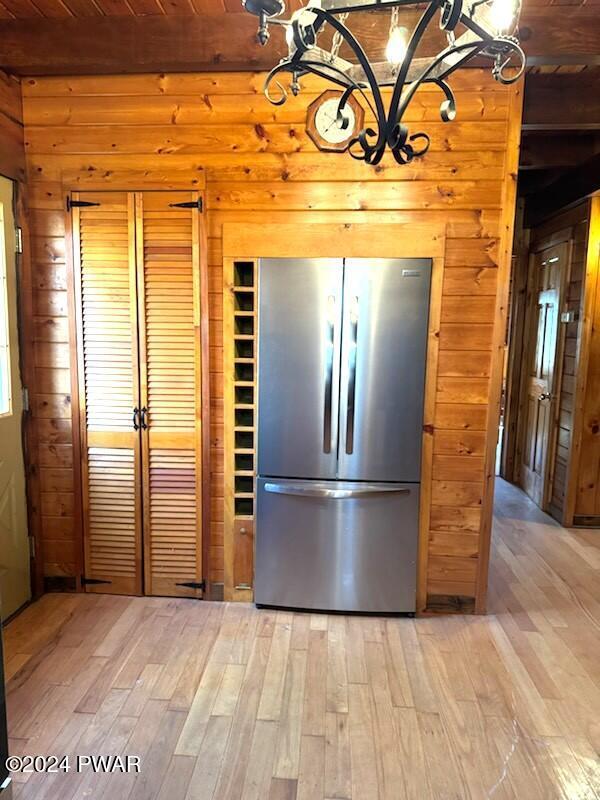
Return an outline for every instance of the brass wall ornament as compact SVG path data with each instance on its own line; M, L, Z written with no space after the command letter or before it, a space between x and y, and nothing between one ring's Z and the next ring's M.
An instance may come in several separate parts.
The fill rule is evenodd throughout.
M284 104L289 93L279 79L284 72L291 76L289 89L295 96L300 92L302 76L315 73L343 90L336 110L339 127L347 125L346 107L351 97L356 98L369 109L375 121L358 131L345 148L352 157L373 165L380 163L387 146L399 164L408 163L428 150L430 139L426 132L411 133L402 121L406 110L418 88L427 83L436 85L444 95L439 110L444 123L454 119L456 112L455 98L447 80L453 72L475 58L491 61L493 78L502 83L513 83L522 76L525 66L525 55L515 35L522 0L431 0L425 4L414 0L311 0L288 19L281 18L285 10L284 0L241 0L245 9L259 18L258 39L262 46L269 41L270 26L275 25L284 29L289 53L271 71L265 81L264 94L273 105ZM354 12L391 13L385 61L371 62L364 49L346 24ZM447 44L435 57L414 57L426 31L437 15ZM400 24L400 9L426 6L412 33ZM383 87L391 87L391 98L386 110L382 92ZM351 52L350 60L338 55L342 46ZM327 49L318 45L326 39L331 42ZM334 36L325 36L328 25Z

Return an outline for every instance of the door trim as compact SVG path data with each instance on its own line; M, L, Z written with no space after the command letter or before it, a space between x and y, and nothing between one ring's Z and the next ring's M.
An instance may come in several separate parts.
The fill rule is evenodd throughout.
M521 466L524 450L524 443L527 431L527 421L526 406L528 383L527 367L531 355L532 339L532 322L534 305L537 294L537 286L534 286L534 272L535 256L546 249L567 245L567 255L564 268L561 272L558 304L560 312L564 308L566 292L570 277L573 246L572 228L566 228L558 234L536 241L529 247L526 294L526 309L524 325L525 339L522 350L524 367L521 371L519 391L518 417L515 456L515 478L517 485L521 487ZM554 366L551 391L552 401L552 416L545 456L544 475L541 510L546 512L549 504L549 491L552 485L555 468L555 457L560 407L560 398L562 379L562 365L565 337L565 331L559 320L554 355Z
M34 344L33 337L25 335L34 329L33 286L33 271L27 199L27 185L16 177L14 181L15 191L13 203L16 223L22 230L22 252L16 255L18 283L19 344L21 364L22 385L31 390L36 385ZM22 426L25 470L26 474L26 491L29 534L33 538L34 548L30 563L32 598L35 599L44 593L44 566L42 549L43 545L40 514L41 498L39 471L35 467L39 443L37 419L29 410L23 413Z
M446 224L405 222L397 224L368 224L342 223L242 225L231 223L223 224L223 245L224 275L232 274L234 261L254 261L258 258L276 258L297 257L298 242L302 241L302 257L307 258L429 258L432 264L424 403L418 553L417 562L417 612L424 613L427 605L428 552L432 486L433 442L443 274L446 242ZM224 544L225 555L224 600L252 601L251 587L238 588L234 586L232 571L235 555L233 500L234 478L227 447L233 424L229 418L233 412L225 404L225 491ZM231 291L224 281L225 316L231 297ZM227 383L230 379L225 359L225 395L227 399ZM482 542L481 552L485 558L486 551Z
M65 259L66 267L69 337L69 361L71 385L71 410L73 454L74 528L78 543L78 559L75 585L76 591L86 591L81 581L85 563L85 538L83 532L83 479L81 459L78 455L82 452L82 423L81 388L83 378L78 345L82 339L78 321L77 272L76 244L73 225L73 215L77 209L67 210L66 199L80 192L125 192L131 195L130 201L134 202L135 192L161 192L186 191L198 193L202 209L198 214L198 223L193 228L193 248L198 249L199 274L193 276L199 291L199 319L195 320L200 342L200 358L197 367L200 372L200 380L195 389L199 392L202 411L201 438L197 445L199 472L198 480L201 487L202 504L201 515L202 534L201 549L202 568L205 587L202 593L204 600L214 599L211 581L211 512L210 481L211 465L210 424L211 426L209 357L208 238L206 220L205 173L198 176L197 185L179 187L165 186L158 175L154 181L152 175L133 171L131 179L123 179L113 186L107 186L105 180L87 179L82 186L80 173L63 172L61 179L62 195L65 200L63 216L65 228ZM39 585L43 587L43 576ZM40 558L40 571L43 565Z
M588 199L589 207L589 216L581 306L581 319L577 347L575 372L576 380L573 408L573 421L566 477L566 490L562 524L567 528L575 523L575 515L583 431L583 425L592 335L595 312L595 305L598 301L598 296L600 276L598 266L600 262L600 196L595 196Z

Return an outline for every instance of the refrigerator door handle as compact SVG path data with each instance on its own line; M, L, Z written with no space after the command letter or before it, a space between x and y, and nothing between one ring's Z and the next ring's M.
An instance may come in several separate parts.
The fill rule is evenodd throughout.
M354 295L349 312L350 326L350 335L351 339L350 344L348 362L347 410L346 425L346 444L345 449L347 454L352 454L354 446L354 430L355 408L356 386L356 372L358 337L359 297Z
M335 308L336 300L335 295L329 295L327 299L327 318L326 323L327 329L325 347L326 345L326 361L324 391L323 443L323 453L330 453L332 448L332 414L333 392L333 375L335 332Z
M412 491L406 488L392 487L367 487L355 489L332 489L313 487L308 487L304 485L300 485L273 483L267 482L264 486L265 491L269 493L336 499L348 499L373 495L384 494L396 494L409 495Z

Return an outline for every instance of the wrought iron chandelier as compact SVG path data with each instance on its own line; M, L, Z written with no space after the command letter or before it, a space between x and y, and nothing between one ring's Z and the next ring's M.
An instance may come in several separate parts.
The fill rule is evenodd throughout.
M289 53L268 74L264 87L265 97L276 106L285 103L288 93L277 77L289 72L291 79L289 88L294 95L299 94L301 77L311 73L326 79L342 89L337 109L336 123L341 129L348 125L347 104L352 95L369 108L375 121L356 133L347 149L351 156L374 166L380 162L387 146L398 163L405 164L428 151L430 140L425 132L410 133L403 120L406 110L419 87L427 83L436 85L444 95L439 110L444 123L454 119L456 112L455 98L447 80L457 69L476 57L492 61L492 75L498 82L511 83L519 79L525 69L525 56L514 33L518 22L521 0L429 0L425 3L414 0L311 0L288 19L280 18L285 10L285 0L241 0L245 9L259 18L258 39L262 46L269 40L269 26L276 25L284 28ZM371 63L365 51L346 23L352 12L391 12L389 37L385 53L387 60ZM445 35L446 45L435 57L416 57L417 49L430 24L439 12L439 27ZM412 6L425 9L411 34L399 24L399 9ZM328 26L334 31L328 50L318 45ZM352 61L339 56L342 45L351 52ZM386 86L391 89L387 110L382 91ZM277 87L277 95L272 94L273 85Z

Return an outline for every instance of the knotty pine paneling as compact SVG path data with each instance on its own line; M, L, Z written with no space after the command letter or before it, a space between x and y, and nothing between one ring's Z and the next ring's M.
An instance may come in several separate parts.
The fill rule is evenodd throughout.
M18 181L24 179L25 169L24 135L20 81L0 71L0 174Z
M480 517L483 494L486 439L501 225L510 223L511 209L504 208L509 165L516 153L507 153L511 121L515 114L514 90L497 84L483 71L469 70L454 77L458 108L457 122L446 125L439 121L440 92L431 88L420 91L409 115L417 132L420 122L433 139L430 152L422 159L402 168L388 155L376 170L342 155L318 153L304 131L305 109L322 87L308 80L305 93L276 109L261 96L264 75L219 73L25 79L23 87L27 167L31 196L36 315L34 331L39 385L32 392L34 414L50 423L70 418L69 397L65 391L65 348L70 346L66 310L64 193L67 189L134 188L188 189L206 183L210 303L210 380L212 423L211 580L223 581L223 518L222 227L224 223L364 223L367 238L370 223L445 223L447 236L443 294L432 496L432 534L429 570L429 593L475 596L478 568ZM45 493L43 536L54 544L52 519L69 520L69 447L65 428L58 446L54 428L40 427L40 481ZM74 574L80 546L77 530L70 537L66 526L59 545L46 549L46 575Z

